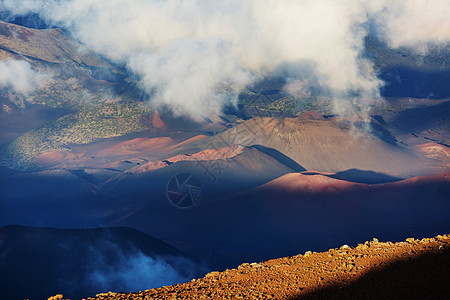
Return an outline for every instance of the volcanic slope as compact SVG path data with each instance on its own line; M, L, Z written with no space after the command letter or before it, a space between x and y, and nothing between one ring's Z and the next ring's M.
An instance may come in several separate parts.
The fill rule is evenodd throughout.
M34 63L45 62L57 64L66 63L73 63L76 65L96 67L111 67L107 62L95 55L87 51L83 51L80 45L70 38L60 29L34 29L21 26L0 21L0 59L25 59Z
M299 118L283 118L255 117L216 136L213 141L216 145L230 145L234 144L247 145L262 145L266 147L275 149L294 160L305 168L328 172L339 172L352 169L367 170L399 177L406 177L425 173L424 169L428 163L424 157L412 151L384 141L368 133L357 132L344 124L333 119L321 120L306 120Z
M287 157L275 150L262 147L231 146L218 149L206 149L197 153L179 155L163 160L149 162L131 169L109 180L101 186L101 190L106 193L125 197L129 199L139 199L143 197L147 199L149 195L163 195L167 183L171 177L177 174L188 173L197 176L202 183L205 195L221 195L250 189L293 171L301 171L305 169Z
M186 283L133 293L112 292L99 294L87 300L125 299L286 299L437 299L448 299L448 287L450 283L450 250L450 235L439 235L434 238L425 238L421 240L410 238L405 242L381 242L376 239L360 244L354 248L346 245L320 253L308 253L256 263L244 263L236 268L222 272L212 272L203 277Z

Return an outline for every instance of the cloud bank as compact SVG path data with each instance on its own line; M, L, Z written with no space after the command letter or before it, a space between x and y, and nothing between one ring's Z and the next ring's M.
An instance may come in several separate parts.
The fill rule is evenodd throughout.
M14 92L25 96L32 91L38 86L48 79L48 75L37 71L34 71L29 63L25 61L9 60L0 61L0 88L6 88L10 89Z
M98 0L94 1L80 0L2 0L2 6L16 14L37 13L48 22L65 28L76 38L89 48L126 67L138 79L141 89L151 96L152 103L168 105L177 115L186 115L198 118L219 113L225 103L235 102L240 90L271 74L280 74L289 78L289 90L307 92L303 86L306 81L334 100L338 110L350 103L363 106L379 98L379 90L383 83L377 76L372 64L364 55L364 37L368 34L369 22L375 23L380 36L392 47L418 47L428 43L441 44L450 41L450 2L446 0L412 0L386 1L344 0L340 1L324 0L241 0L215 1L173 0L162 1L154 0ZM296 88L295 81L303 85Z
M416 50L420 50L424 44L440 45L449 43L450 39L450 1L444 0L397 0L395 1L374 1L371 8L379 28L381 34L391 48L395 48L404 46L412 48Z

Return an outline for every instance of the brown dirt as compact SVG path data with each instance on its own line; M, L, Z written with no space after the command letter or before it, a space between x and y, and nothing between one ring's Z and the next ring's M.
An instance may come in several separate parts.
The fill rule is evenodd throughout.
M305 175L312 172L310 171L300 173L291 173L284 175L254 189L253 192L263 195L273 194L280 195L293 195L316 194L333 193L354 190L384 190L401 186L405 188L409 186L413 186L422 183L443 182L450 185L450 172L445 172L437 174L422 176L418 176L394 182L387 183L371 184L357 183L344 180L331 178L325 175L333 175L333 173L318 173L315 175Z
M200 142L208 138L208 136L204 135L198 135L184 141L170 147L168 149L172 150L177 148L181 148L183 146L197 142Z
M346 246L319 253L309 251L303 255L275 259L260 263L243 264L234 269L221 272L211 272L203 278L195 279L188 283L148 290L136 293L104 293L88 299L281 299L442 299L448 299L450 282L450 235L438 235L437 237L418 240L411 238L402 243L380 242L376 239L353 248Z
M111 67L107 62L91 53L79 51L79 46L76 42L65 35L61 29L32 29L13 24L7 23L0 21L0 48L8 52L13 54L12 57L17 56L21 57L24 56L28 59L40 61L46 61L52 63L60 63L75 62L79 64L84 64L89 66L102 67Z
M166 125L161 119L159 114L156 110L152 115L151 117L152 125L153 127L159 129L166 130L168 129Z
M53 167L58 165L65 161L76 160L83 158L84 154L78 153L77 154L69 152L64 152L53 150L55 151L49 151L42 153L35 158L34 163L40 166L45 167Z
M181 161L207 161L214 160L231 158L236 156L242 153L245 147L235 145L235 146L226 147L219 149L207 149L197 153L191 155L187 154L180 154L162 161L156 161L147 163L135 168L130 172L135 173L141 173L146 172L165 167L173 163Z
M49 151L45 152L36 157L34 163L42 167L53 167L58 166L67 168L86 167L110 167L122 160L134 161L137 158L147 156L164 149L173 145L174 141L169 137L160 137L152 138L142 137L129 140L116 142L95 143L91 145L79 145L73 152ZM139 163L143 159L137 159ZM95 161L92 160L95 156Z
M149 154L158 149L164 148L169 146L173 144L173 140L169 137L162 137L150 138L143 137L121 142L107 148L99 150L96 154L98 156L117 156L132 155L136 156L138 155L143 156L141 155Z
M299 118L299 119L304 120L324 120L324 117L315 111L313 110L306 112L302 114Z
M328 191L334 193L352 189L361 189L368 185L364 184L361 184L348 181L336 179L325 176L320 173L316 175L305 175L301 173L289 173L267 183L255 189L255 192L265 193L269 191L276 193L283 194L310 193L315 193L319 192L323 193Z
M324 172L343 172L351 169L366 170L402 178L426 174L425 170L432 163L422 154L389 144L368 134L362 134L354 130L343 123L335 120L315 120L296 118L281 118L255 117L240 124L214 137L212 142L219 147L236 144L243 145L260 145L277 150L292 159L307 170L315 169Z

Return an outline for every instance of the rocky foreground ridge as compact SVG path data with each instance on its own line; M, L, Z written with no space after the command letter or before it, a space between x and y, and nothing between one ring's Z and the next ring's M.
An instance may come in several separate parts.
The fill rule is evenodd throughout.
M402 242L380 242L376 239L360 244L354 248L347 245L320 253L308 251L303 255L275 259L259 263L245 263L234 269L206 274L205 278L193 279L191 282L133 293L103 293L86 299L92 300L109 299L353 299L447 299L450 295L450 235L439 235L433 238L425 238L421 240L409 238ZM52 299L61 299L63 295L57 295Z

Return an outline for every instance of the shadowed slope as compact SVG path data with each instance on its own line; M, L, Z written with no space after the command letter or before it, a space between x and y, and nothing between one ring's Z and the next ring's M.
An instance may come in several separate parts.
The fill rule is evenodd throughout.
M148 267L147 274L157 273L155 277L171 277L166 272L180 273L177 277L192 276L197 272L195 263L187 258L183 253L157 239L132 229L126 228L70 229L37 228L18 226L0 227L0 287L2 299L46 299L53 294L60 292L70 293L73 297L80 298L91 293L96 293L109 284L108 288L130 288L125 268L130 268L139 273L138 268L132 263L141 263L143 267ZM151 277L147 275L147 283L142 281L141 288L149 285L154 285L157 280L152 282ZM136 281L143 280L136 277ZM120 276L115 276L116 271Z

